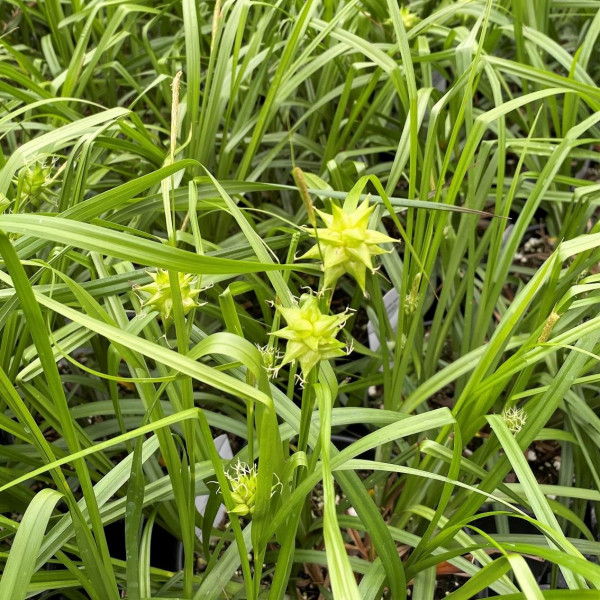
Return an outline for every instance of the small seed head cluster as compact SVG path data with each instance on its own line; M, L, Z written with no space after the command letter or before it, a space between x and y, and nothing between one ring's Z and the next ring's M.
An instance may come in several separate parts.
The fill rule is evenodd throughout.
M257 486L257 467L254 465L251 466L244 462L238 461L233 467L233 472L226 472L225 474L229 482L232 498L236 506L228 512L242 516L253 515L255 503Z
M284 356L275 347L271 347L267 345L263 346L256 345L261 354L262 359L262 363L266 370L269 378L270 379L276 378L279 370L279 366L278 361Z
M273 335L287 340L286 351L280 366L299 361L302 372L296 377L302 386L307 380L307 376L318 363L332 358L344 356L352 352L352 343L346 344L336 339L339 332L344 326L348 317L348 309L341 314L331 315L321 311L320 304L326 304L339 278L345 274L350 274L365 294L367 269L374 274L373 257L388 252L378 245L397 241L386 234L367 228L375 207L370 205L369 196L357 206L356 195L350 194L342 206L332 203L331 214L321 211L313 207L302 172L296 168L294 176L304 201L312 228L306 228L307 233L316 239L316 244L300 258L320 260L324 276L322 284L316 293L311 290L301 296L297 305L291 307L275 306L287 323L286 327L273 332ZM320 217L325 226L321 228L316 227L316 214Z
M406 295L404 305L404 311L407 316L409 316L413 314L417 308L419 287L421 279L421 273L417 273L414 279L411 287L411 291Z
M412 12L408 6L402 6L400 9L400 15L404 27L407 31L413 27L421 21L417 13ZM392 18L388 18L383 23L388 26L393 26L394 23Z
M408 6L403 6L400 11L401 18L405 29L408 30L415 26L420 20L418 14L412 12Z
M161 315L163 322L168 322L172 316L173 302L168 270L159 269L155 272L149 273L153 280L151 283L136 288L136 290L149 295L143 303L143 307L158 311ZM183 308L184 315L188 313L193 308L197 306L196 296L200 293L200 289L195 288L194 283L195 275L191 274L178 273L178 280Z
M502 413L502 418L510 431L515 435L520 432L527 420L527 414L523 408L511 407L509 408L505 408Z
M26 166L19 172L19 181L21 184L21 191L22 197L37 206L42 201L48 199L48 186L52 181L51 175L52 165L46 165L43 161L38 161L31 165Z
M560 318L560 314L555 311L552 311L548 318L540 335L538 339L538 343L545 343L551 335L553 329L557 322Z
M256 465L250 465L244 462L238 460L236 464L232 467L231 471L225 473L228 480L232 499L235 504L234 508L228 513L251 518L254 512L258 482L258 471ZM282 485L275 474L277 482L272 486L271 493L271 497L275 494L278 488L282 490Z

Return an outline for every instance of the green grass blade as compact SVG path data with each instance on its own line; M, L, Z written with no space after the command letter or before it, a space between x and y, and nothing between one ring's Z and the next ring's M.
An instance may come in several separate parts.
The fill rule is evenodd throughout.
M22 600L26 598L30 581L34 573L37 555L43 539L47 525L57 503L62 495L58 492L48 488L37 493L25 512L16 535L0 581L0 597L15 600Z

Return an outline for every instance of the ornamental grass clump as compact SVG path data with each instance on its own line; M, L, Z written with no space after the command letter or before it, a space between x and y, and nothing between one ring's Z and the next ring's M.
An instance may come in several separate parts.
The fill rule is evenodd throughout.
M61 597L70 600L203 599L460 600L481 597L582 600L600 595L600 546L594 512L600 497L600 209L599 205L600 119L599 3L595 0L293 1L173 0L165 11L158 2L0 1L0 557L0 600Z

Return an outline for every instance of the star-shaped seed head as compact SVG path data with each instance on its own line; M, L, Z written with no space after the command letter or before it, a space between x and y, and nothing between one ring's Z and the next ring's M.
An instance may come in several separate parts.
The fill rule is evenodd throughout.
M155 310L159 312L164 323L171 319L173 304L168 270L159 269L155 272L149 273L153 280L151 283L135 288L138 290L150 296L143 302L143 306L151 310ZM188 313L191 309L197 306L196 297L201 290L194 287L194 281L195 275L191 274L178 273L178 281L180 289L184 315Z
M397 241L387 235L375 230L368 229L368 222L375 206L369 206L369 198L352 211L349 207L342 208L336 205L332 205L332 215L316 210L327 227L319 228L315 231L308 230L309 234L317 237L318 243L300 258L322 259L323 263L322 267L325 274L324 288L333 288L338 280L343 274L347 273L353 276L364 293L365 287L366 269L374 272L372 257L387 252L377 245Z
M282 363L284 365L298 360L305 378L319 361L346 355L345 348L346 344L336 339L337 334L343 327L348 317L347 313L328 315L321 312L318 303L318 298L312 294L304 294L300 297L298 306L287 308L280 306L276 307L287 323L287 327L274 332L274 335L288 340L285 354Z
M403 6L400 11L401 18L405 29L408 30L415 26L420 20L418 14L412 12L408 6Z

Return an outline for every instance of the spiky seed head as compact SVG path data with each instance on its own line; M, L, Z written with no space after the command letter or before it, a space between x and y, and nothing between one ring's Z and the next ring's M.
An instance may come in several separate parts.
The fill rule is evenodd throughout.
M301 295L297 306L287 308L277 305L276 308L281 314L287 323L286 327L272 333L273 335L286 339L288 345L281 365L299 361L304 378L319 361L346 355L345 344L336 339L337 334L343 327L348 317L347 312L335 315L330 315L322 313L319 307L318 297L309 293Z
M325 224L325 228L319 228L315 231L308 229L308 234L318 239L318 243L301 257L301 259L322 259L322 268L325 274L324 287L333 289L338 279L346 273L354 277L364 293L365 287L366 270L374 272L372 257L387 252L378 245L397 241L387 235L375 230L368 229L369 219L375 207L370 205L367 197L358 207L352 208L346 202L343 208L333 204L331 214L314 209Z
M173 301L168 270L159 269L155 272L149 273L153 281L143 286L136 287L136 290L149 296L143 301L143 307L160 312L163 322L167 322L171 319L173 306ZM194 286L195 275L191 274L178 273L178 280L183 308L184 315L188 314L190 310L198 305L196 298L200 291Z

